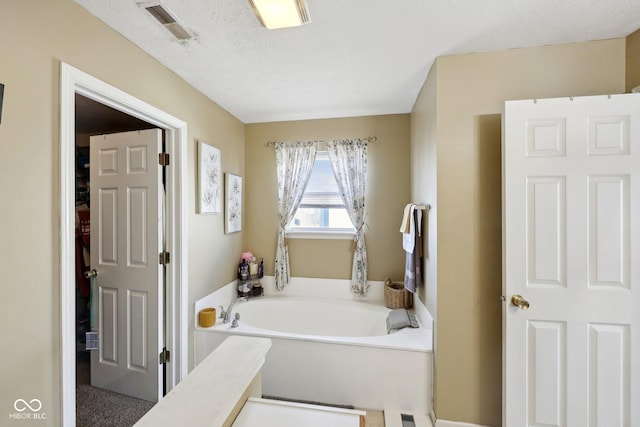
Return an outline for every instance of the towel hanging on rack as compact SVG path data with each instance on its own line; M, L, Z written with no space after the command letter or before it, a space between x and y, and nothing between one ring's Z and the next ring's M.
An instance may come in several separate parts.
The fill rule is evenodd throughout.
M416 204L411 204L404 210L409 212L409 233L403 233L403 247L406 252L405 277L404 284L406 289L415 294L417 285L421 282L421 260L422 244L421 238L422 230L421 226L422 222L422 211Z
M420 237L422 233L422 211L416 204L408 204L405 208L402 225L400 230L403 234L403 247L406 252L413 253L415 247L416 237L416 232Z
M405 206L403 214L402 222L399 231L404 234L409 233L410 231L411 207L416 205L414 205L410 203Z

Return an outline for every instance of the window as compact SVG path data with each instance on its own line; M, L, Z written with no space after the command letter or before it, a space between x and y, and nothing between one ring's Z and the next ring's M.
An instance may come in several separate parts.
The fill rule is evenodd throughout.
M293 219L287 228L288 232L299 233L312 232L341 233L354 233L355 231L339 192L327 151L319 151L316 155L315 162L300 205Z

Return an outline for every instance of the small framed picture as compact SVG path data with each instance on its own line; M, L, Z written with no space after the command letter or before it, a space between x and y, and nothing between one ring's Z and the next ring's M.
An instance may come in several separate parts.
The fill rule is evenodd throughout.
M232 233L241 231L242 225L242 177L227 172L225 175L225 227L225 233Z
M221 164L221 152L219 149L209 145L199 140L198 145L198 183L199 213L203 214L214 213L220 213L222 210L222 187Z

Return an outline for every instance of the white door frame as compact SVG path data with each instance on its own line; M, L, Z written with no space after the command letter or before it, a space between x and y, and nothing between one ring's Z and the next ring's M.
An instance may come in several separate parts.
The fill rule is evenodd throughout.
M166 206L167 215L165 240L167 249L171 254L171 263L167 265L166 302L165 320L167 327L166 346L171 352L170 361L167 365L167 391L171 390L187 373L187 291L188 287L187 246L187 127L186 123L118 89L62 62L60 81L60 270L61 296L60 308L61 362L61 407L62 425L74 427L76 419L75 370L76 353L75 324L75 242L74 238L75 220L75 95L79 94L166 130L166 151L171 157L171 166L167 169L166 180L167 193Z

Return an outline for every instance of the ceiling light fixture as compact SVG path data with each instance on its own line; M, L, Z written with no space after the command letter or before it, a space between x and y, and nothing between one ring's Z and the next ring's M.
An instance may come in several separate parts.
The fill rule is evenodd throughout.
M248 0L260 24L269 29L275 29L300 26L310 22L309 15L304 0Z

